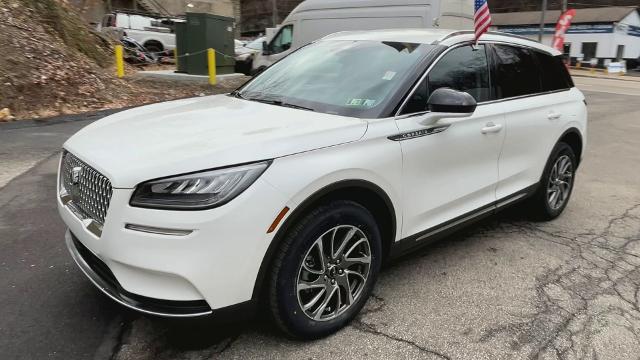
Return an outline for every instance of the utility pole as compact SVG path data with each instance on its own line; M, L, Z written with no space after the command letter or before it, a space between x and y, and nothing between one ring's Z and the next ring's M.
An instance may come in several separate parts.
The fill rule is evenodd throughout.
M540 42L542 42L543 32L544 34L545 18L547 6L547 0L542 0L542 8L541 13L540 26L538 40Z
M562 7L561 12L564 13L568 10L568 0L563 0L562 3Z
M279 19L278 14L277 0L272 0L272 17L273 27L276 27L278 23Z

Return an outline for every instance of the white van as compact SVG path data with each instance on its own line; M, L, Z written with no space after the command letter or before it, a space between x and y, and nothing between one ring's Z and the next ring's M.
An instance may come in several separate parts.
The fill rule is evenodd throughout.
M253 63L253 71L260 71L299 48L332 33L343 31L409 28L420 28L473 29L473 0L310 0L306 0L296 7L278 28L273 37L268 34L263 47L263 51L256 56Z

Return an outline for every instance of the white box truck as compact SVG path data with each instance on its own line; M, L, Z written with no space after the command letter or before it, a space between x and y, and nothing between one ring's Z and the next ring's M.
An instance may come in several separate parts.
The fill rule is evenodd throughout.
M263 51L254 57L253 66L254 72L260 71L299 48L332 33L344 31L408 28L439 28L464 30L473 28L474 0L311 0L307 0L298 5L283 22L272 36L268 35L263 45Z

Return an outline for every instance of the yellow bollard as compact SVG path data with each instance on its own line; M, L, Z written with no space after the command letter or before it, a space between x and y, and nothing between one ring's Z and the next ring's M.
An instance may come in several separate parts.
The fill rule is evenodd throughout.
M178 69L178 50L177 45L174 49L174 58L176 70Z
M117 70L117 74L118 78L123 78L125 74L124 70L123 47L122 45L116 45L115 48L116 64Z
M217 84L216 75L216 64L215 53L214 49L209 48L207 52L208 65L209 79L209 84L211 85L215 85Z

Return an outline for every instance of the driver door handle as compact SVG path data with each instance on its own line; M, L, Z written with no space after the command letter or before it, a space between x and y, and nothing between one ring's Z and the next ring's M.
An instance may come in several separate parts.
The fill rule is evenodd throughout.
M481 130L482 134L497 133L501 131L503 127L504 126L500 124L496 124L492 122L488 122Z
M562 115L558 113L554 112L550 112L547 117L548 117L549 120L555 120L559 119Z

